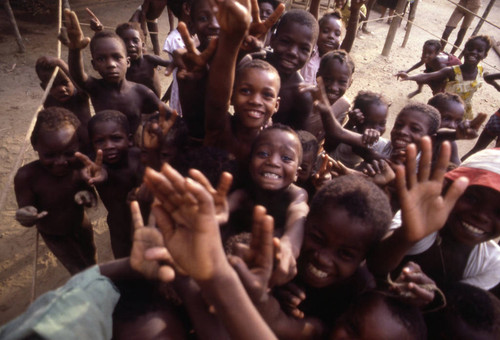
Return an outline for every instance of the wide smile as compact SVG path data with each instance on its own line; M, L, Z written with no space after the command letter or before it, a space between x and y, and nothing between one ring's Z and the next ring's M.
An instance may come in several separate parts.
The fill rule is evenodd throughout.
M266 114L262 111L256 110L246 110L245 112L248 117L256 119L261 119Z
M461 222L463 229L464 229L470 234L471 234L477 237L481 237L485 235L487 232L483 230L478 228L471 224L464 221Z
M324 279L328 277L328 273L319 269L316 267L311 263L309 263L307 267L308 272L318 279Z
M296 67L296 63L292 61L286 59L282 59L280 64L283 68L288 69L295 69Z
M407 145L411 143L411 141L404 139L399 138L395 138L392 142L392 145L394 149L402 149L407 147Z
M261 177L272 180L279 180L283 177L275 173L269 172L262 172L260 173Z

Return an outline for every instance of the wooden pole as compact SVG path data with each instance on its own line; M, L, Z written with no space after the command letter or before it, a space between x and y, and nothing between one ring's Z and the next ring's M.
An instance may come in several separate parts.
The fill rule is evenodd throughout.
M412 23L414 20L416 15L418 3L419 3L419 0L414 0L414 1L413 5L410 5L410 9L409 13L408 22L407 21L405 36L402 45L403 49L405 47L407 42L409 38L412 27Z
M488 15L496 0L490 0L490 1L485 10L481 18L476 27L471 35L472 36L476 35L479 31Z
M9 0L1 0L6 11L11 25L13 27L17 42L19 49L20 52L23 53L25 52L25 47L16 22Z
M386 39L383 49L382 54L384 56L388 56L390 52L397 30L399 27L401 21L401 17L399 16L393 17ZM398 0L397 5L395 10L395 14L403 15L402 14L407 0Z

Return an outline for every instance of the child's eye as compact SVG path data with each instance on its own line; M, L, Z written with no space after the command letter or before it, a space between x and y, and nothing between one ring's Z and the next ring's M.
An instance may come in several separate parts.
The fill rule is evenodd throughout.
M293 161L293 158L285 155L284 156L283 154L282 159L285 163L289 163Z
M202 16L200 16L198 17L198 21L202 22L206 22L208 21L208 17L204 15Z
M355 254L353 252L346 250L341 250L343 249L339 250L339 257L344 260L349 261L353 260L355 258Z
M256 155L261 158L265 158L269 156L269 153L266 151L258 151L257 150Z
M275 94L271 92L265 92L264 91L263 96L267 98L273 99L275 98Z
M246 94L244 95L250 94L250 89L246 88L240 88L240 93L242 94Z

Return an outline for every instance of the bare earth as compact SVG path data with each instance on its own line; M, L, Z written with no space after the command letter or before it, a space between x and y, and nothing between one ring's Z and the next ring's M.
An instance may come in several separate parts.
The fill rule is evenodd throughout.
M17 20L28 52L18 55L14 36L9 26L4 12L0 11L0 84L0 106L2 110L0 117L0 174L1 188L7 187L8 192L7 201L0 214L0 326L24 311L30 302L36 229L21 227L14 218L17 207L12 183L7 183L21 148L30 122L40 104L42 93L34 68L35 60L43 54L56 55L56 24L47 25L37 24L29 20ZM395 116L408 101L406 95L417 87L414 82L398 82L393 75L398 71L407 69L419 60L424 40L436 38L414 25L406 48L400 47L403 40L405 22L399 29L389 57L383 57L381 53L389 26L385 23L371 22L370 27L374 34L355 41L352 53L356 63L353 86L347 92L352 99L359 90L369 90L383 93L392 103L388 128L389 132ZM135 9L143 1L101 0L75 0L69 2L83 22L89 22L84 7L90 7L106 26L113 27L128 20ZM69 274L40 241L36 269L36 286L37 296L61 285L69 278ZM445 0L425 0L420 2L415 23L428 31L440 36L455 5ZM105 217L105 209L101 206L88 212L93 217L99 262L112 259ZM474 111L492 115L500 105L498 93L490 86L484 85L474 97ZM500 72L500 58L492 49L484 63L485 71ZM168 32L168 19L165 12L160 19L160 44ZM499 30L486 23L479 33L491 35L500 42ZM496 3L488 17L491 22L500 23L500 4ZM473 141L460 141L459 148L461 156L473 146ZM413 99L426 102L431 95L429 88L424 86L424 92ZM35 159L35 155L30 146L23 158L25 164ZM164 78L163 89L167 88L171 78ZM84 34L91 35L88 26L84 26ZM469 35L478 22L476 18L469 31ZM371 18L377 18L380 14L374 10ZM87 51L87 72L91 70ZM67 58L67 52L63 47L63 59ZM483 1L482 14L488 1ZM450 39L454 41L457 29ZM148 47L151 51L149 40Z

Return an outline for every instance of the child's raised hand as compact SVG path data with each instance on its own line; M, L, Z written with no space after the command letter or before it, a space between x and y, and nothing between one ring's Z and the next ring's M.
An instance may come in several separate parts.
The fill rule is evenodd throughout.
M83 49L90 43L90 38L84 36L82 31L80 25L78 18L75 12L68 9L64 9L65 21L65 26L67 34L68 40L68 48L76 50L79 49Z
M91 30L97 33L103 30L103 26L102 24L96 15L88 8L86 8L86 12L89 14L90 18L90 26Z
M84 168L80 172L81 175L84 181L86 181L89 185L93 185L97 183L101 183L105 181L108 175L106 170L103 166L103 154L102 150L97 150L96 158L94 162L87 156L79 152L75 152L75 156L84 164Z
M350 122L352 119L354 125L356 126L364 123L365 118L363 112L357 108L353 109L348 112Z
M443 143L433 171L431 171L432 148L430 138L426 136L421 139L421 157L418 166L418 174L416 160L417 150L414 144L407 145L406 167L395 165L396 177L396 186L401 206L402 216L402 230L404 239L411 245L443 227L455 203L465 190L468 184L468 179L461 177L453 182L444 196L441 195L443 186L444 175L446 172L452 148L448 142Z
M362 136L362 141L366 146L370 146L376 142L377 142L380 136L380 132L378 130L372 129L365 129Z
M362 170L363 174L367 175L375 184L382 187L388 184L396 178L395 174L387 160L380 159L378 160L374 160L370 163L365 163Z
M208 0L213 9L214 12L221 30L230 36L239 37L243 36L249 27L251 18L250 15L250 0Z
M481 126L485 121L487 119L487 115L484 113L479 113L474 119L470 120L465 120L458 124L456 131L456 139L473 139L477 137L479 133L479 130Z
M262 206L255 206L253 216L252 237L249 250L246 254L245 259L235 256L230 256L229 260L246 289L253 302L263 302L266 298L268 292L269 284L273 268L273 259L275 239L273 239L274 222L272 217L266 214L266 209Z
M89 191L87 190L81 190L83 191L78 191L74 196L74 200L77 204L82 205L86 207L95 207L97 203L97 200L95 195Z
M276 247L276 259L273 270L272 276L268 285L269 287L280 286L285 284L290 281L296 276L297 272L297 267L296 260L293 254L292 248L292 244L289 242L284 242L280 240Z
M207 48L201 53L196 47L184 22L180 22L178 26L178 30L185 44L186 48L184 49L174 51L174 62L179 69L176 76L182 79L199 79L206 72L208 63L215 51L217 44L217 39L211 39Z
M410 261L405 266L398 277L394 282L389 281L389 289L393 292L397 293L407 303L418 307L422 307L427 305L433 301L435 296L436 285L434 281L423 272L418 264Z
M304 93L309 92L312 96L314 101L315 109L318 105L318 103L329 108L330 107L328 99L324 85L324 82L321 76L317 76L317 85L313 85L304 83L299 84L299 92Z
M162 235L160 231L154 227L144 225L138 202L134 201L130 203L130 207L134 229L133 243L130 258L130 264L133 269L141 274L148 279L154 280L158 279L164 282L171 282L175 276L174 268L167 263L172 263L172 258L165 247Z
M28 227L32 226L39 220L46 216L48 213L47 211L43 211L39 213L36 207L32 206L26 206L17 210L16 213L15 217L18 222L22 225Z
M227 172L223 172L220 177L217 189L214 189L210 182L203 174L203 173L195 169L189 169L189 176L196 181L202 185L212 196L214 202L216 215L219 226L227 222L229 218L229 206L227 198L227 195L231 187L232 182L233 178L231 174Z
M189 276L198 281L211 280L226 265L228 265L222 244L212 196L202 185L189 178L185 178L169 165L165 163L159 173L147 167L145 174L144 181L155 197L155 202L152 206L152 211L158 227L162 232L165 244L174 261L176 271Z
M262 23L260 16L260 12L258 4L258 0L251 0L251 8L252 22L250 23L249 34L257 38L262 38L274 25L279 19L283 13L285 9L285 5L280 3L276 8L272 14Z

